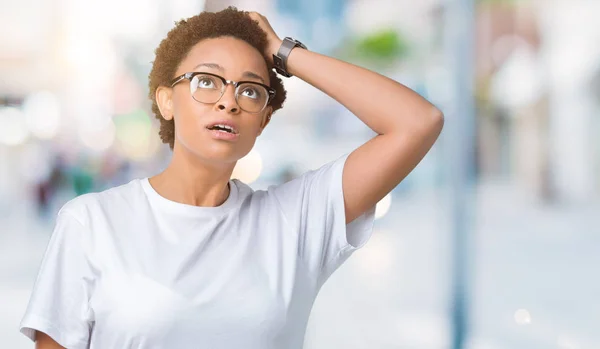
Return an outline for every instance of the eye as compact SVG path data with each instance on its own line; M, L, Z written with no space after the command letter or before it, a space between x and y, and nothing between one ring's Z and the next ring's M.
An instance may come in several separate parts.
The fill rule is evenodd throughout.
M257 88L249 86L246 86L240 93L240 95L250 98L257 99L260 97L260 93Z
M198 86L199 88L210 89L215 88L215 84L216 85L213 78L212 77L202 76L200 77L198 77Z
M207 78L206 78L199 80L199 84L198 82L199 87L205 88L209 88L214 87L214 85L213 81Z

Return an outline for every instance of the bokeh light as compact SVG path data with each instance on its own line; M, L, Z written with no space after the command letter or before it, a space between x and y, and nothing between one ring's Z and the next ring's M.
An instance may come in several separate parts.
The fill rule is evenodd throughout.
M243 158L238 161L236 165L232 174L232 178L236 178L240 180L245 183L251 183L258 179L262 171L263 167L263 162L260 153L254 149Z
M375 216L376 219L379 219L383 217L389 212L392 202L392 198L391 193L389 193L377 203L376 207Z
M84 125L80 126L79 133L79 138L82 143L90 149L97 152L101 152L106 150L112 146L115 140L116 136L116 128L114 123L111 119L100 127L95 128L91 128Z
M11 146L19 145L25 142L29 135L29 131L21 110L15 107L0 107L0 143Z
M59 131L61 124L61 112L60 103L57 97L52 93L48 91L41 91L32 94L27 97L23 104L23 110L26 122L29 129L33 135L41 139L50 139L56 136Z
M515 322L520 325L527 325L531 323L532 319L530 314L528 310L524 309L519 309L514 313Z
M115 118L116 130L116 135L118 143L118 148L121 153L128 158L134 160L142 160L147 159L155 154L159 147L159 140L158 131L153 126L147 114L142 110L137 110L129 114L119 116Z

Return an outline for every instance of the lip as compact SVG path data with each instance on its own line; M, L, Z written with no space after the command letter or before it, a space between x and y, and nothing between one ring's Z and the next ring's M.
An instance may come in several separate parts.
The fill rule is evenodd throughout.
M229 141L235 141L239 138L239 133L234 134L226 132L227 131L212 130L206 129L207 131L213 139Z
M217 125L223 125L230 126L234 131L236 136L239 135L239 131L238 127L236 123L230 120L218 120L208 124L205 126L207 130L211 127ZM210 130L208 131L212 131L214 130Z

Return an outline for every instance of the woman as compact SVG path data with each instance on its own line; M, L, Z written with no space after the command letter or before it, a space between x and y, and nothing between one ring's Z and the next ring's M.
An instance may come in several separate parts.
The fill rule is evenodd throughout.
M388 193L415 167L436 140L444 122L441 112L410 89L371 71L312 52L293 40L279 38L263 16L230 8L217 13L205 13L179 22L158 47L149 80L153 110L161 123L160 137L174 150L171 162L162 173L98 193L83 195L69 202L60 211L20 330L37 343L37 348L301 348L312 303L324 282L353 252L365 244L371 233L376 203ZM247 154L285 98L284 88L272 69L275 65L279 74L297 76L340 102L378 134L355 151L298 178L257 192L238 180L229 180L237 160Z

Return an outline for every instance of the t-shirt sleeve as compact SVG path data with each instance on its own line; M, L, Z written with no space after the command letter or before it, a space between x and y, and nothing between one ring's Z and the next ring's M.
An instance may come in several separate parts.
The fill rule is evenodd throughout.
M290 226L297 234L298 240L298 253L308 267L310 273L317 277L319 286L356 250L362 247L368 240L372 233L375 211L375 205L350 223L346 224L345 209L342 182L343 169L349 153L325 165L316 170L309 171L297 178L280 185L270 187L268 191L275 198Z
M61 345L69 349L88 348L92 317L88 304L89 294L86 284L90 275L82 243L84 232L84 227L72 213L63 208L58 214L56 224L43 258L25 314L20 323L20 331L34 341L35 330L45 333Z

